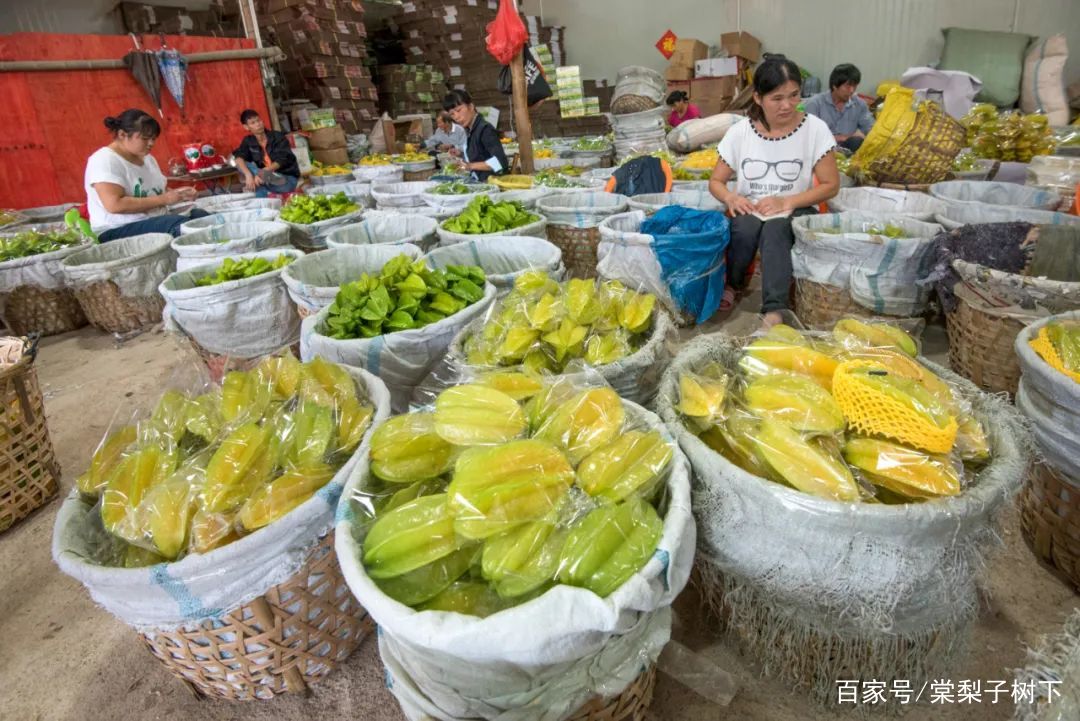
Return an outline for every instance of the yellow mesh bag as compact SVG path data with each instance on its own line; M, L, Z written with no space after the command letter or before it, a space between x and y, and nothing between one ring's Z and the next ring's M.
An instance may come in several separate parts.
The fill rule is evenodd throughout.
M505 190L519 190L530 189L533 184L533 177L526 175L508 175L504 176L494 176L489 179L489 183Z
M877 158L890 155L904 142L914 126L917 114L913 106L914 90L907 88L895 88L887 95L877 119L858 151L852 156L851 165L857 168L866 168Z
M944 427L919 406L922 401L898 391L885 388L884 384L874 385L873 376L856 372L869 368L884 377L892 373L886 366L872 361L855 360L842 363L836 370L831 391L850 426L862 434L884 436L932 453L948 454L953 448L958 430L956 418L950 414L943 414L947 419Z
M1036 338L1029 341L1030 347L1049 365L1056 370L1064 374L1070 378L1075 382L1080 383L1080 373L1068 370L1064 365L1055 347L1049 338L1047 326L1043 326L1039 331Z

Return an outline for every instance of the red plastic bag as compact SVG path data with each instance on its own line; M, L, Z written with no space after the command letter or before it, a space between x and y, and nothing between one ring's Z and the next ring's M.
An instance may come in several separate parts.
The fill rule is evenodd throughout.
M488 51L503 65L508 65L525 44L528 36L526 28L518 14L514 0L501 0L495 20L487 25L487 34L486 43Z

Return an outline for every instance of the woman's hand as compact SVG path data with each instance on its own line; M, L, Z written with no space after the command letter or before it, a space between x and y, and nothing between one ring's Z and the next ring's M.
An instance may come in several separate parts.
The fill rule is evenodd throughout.
M175 189L167 190L162 196L165 206L195 200L196 192L193 187L189 186Z
M754 207L757 212L762 215L767 216L777 215L791 211L788 199L782 197L770 196L759 201Z
M732 194L727 205L730 211L737 215L749 214L755 212L756 206L748 199L740 195Z
M248 175L244 181L243 188L245 192L254 192L257 186L255 176Z

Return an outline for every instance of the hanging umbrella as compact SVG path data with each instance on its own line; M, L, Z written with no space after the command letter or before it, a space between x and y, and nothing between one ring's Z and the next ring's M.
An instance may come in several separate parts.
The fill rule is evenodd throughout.
M125 65L149 95L158 111L159 116L163 117L161 105L161 75L155 54L151 52L145 52L141 50L133 50L126 54L123 59Z
M184 94L188 62L176 49L166 48L157 52L157 61L162 79L179 107L180 107L182 115L184 110Z

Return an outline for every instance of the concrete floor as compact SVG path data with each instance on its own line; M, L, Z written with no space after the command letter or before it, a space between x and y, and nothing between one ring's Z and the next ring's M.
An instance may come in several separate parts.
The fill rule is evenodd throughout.
M144 719L225 721L235 719L400 721L403 717L386 689L373 638L315 689L311 698L287 698L244 704L197 700L153 658L133 631L94 604L80 585L57 570L50 557L51 532L59 501L54 501L0 536L0 720L133 721ZM37 365L54 445L64 472L61 494L67 494L116 412L124 414L149 403L173 375L196 359L167 336L151 332L121 344L96 331L85 329L43 341ZM950 675L951 679L1012 680L1012 669L1023 665L1026 645L1037 643L1040 634L1055 632L1079 601L1075 593L1037 564L1020 537L1017 514L1011 506L1003 515L1002 546L987 568L983 609L975 630L968 659ZM821 721L855 715L816 708L803 695L760 676L758 668L726 639L717 637L701 618L695 593L691 588L677 601L676 639L732 674L740 690L726 709L708 702L661 673L650 717L678 721L731 718L743 721ZM906 717L917 721L996 721L1011 718L1011 703L924 707L911 710ZM743 333L755 328L756 316L740 308L730 319L705 327ZM933 359L944 360L944 330L932 326L926 333L926 351ZM740 307L755 307L750 297Z

